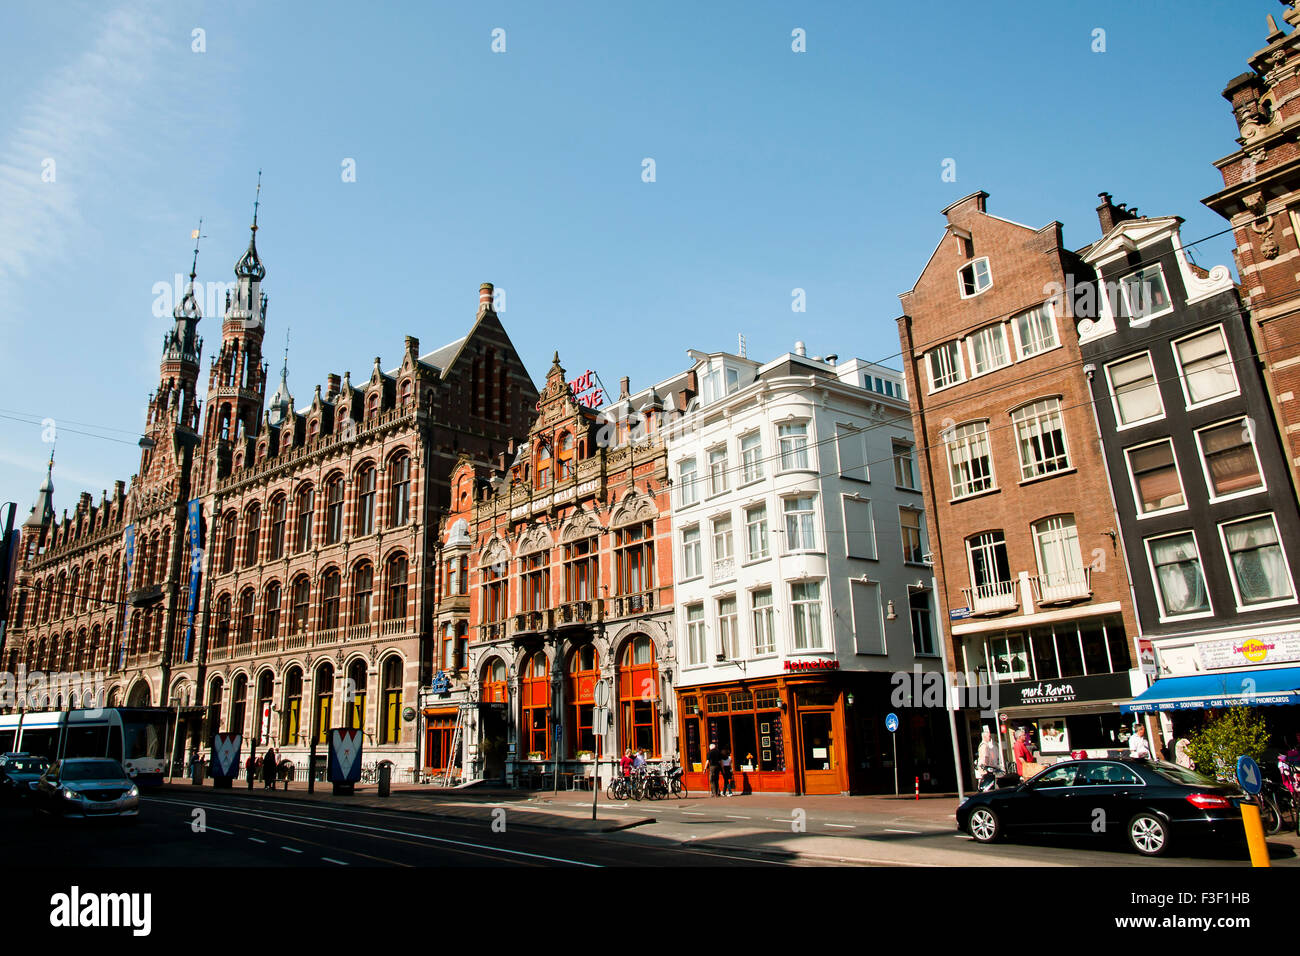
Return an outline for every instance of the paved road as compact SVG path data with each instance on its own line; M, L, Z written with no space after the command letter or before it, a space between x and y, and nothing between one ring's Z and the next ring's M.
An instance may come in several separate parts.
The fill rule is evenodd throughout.
M34 817L26 806L0 808L0 825L8 850L20 858L92 866L478 866L587 867L622 866L733 866L742 863L767 867L789 864L651 841L629 844L594 835L511 828L507 809L504 832L494 832L489 821L465 821L284 799L272 801L223 793L218 800L210 794L144 796L138 822L62 820Z

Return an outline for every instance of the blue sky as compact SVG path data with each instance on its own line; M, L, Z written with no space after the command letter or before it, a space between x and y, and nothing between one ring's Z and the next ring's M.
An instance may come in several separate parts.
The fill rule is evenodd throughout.
M538 382L556 348L570 373L593 367L611 389L626 374L636 389L684 368L687 348L733 351L743 331L752 357L769 358L804 338L811 353L896 362L898 294L911 286L941 234L941 207L980 188L990 192L989 211L1036 227L1059 218L1073 248L1096 239L1096 194L1103 189L1147 214L1182 214L1188 242L1225 228L1200 202L1221 183L1211 162L1233 150L1236 127L1220 91L1263 43L1272 0L1065 0L963 4L718 2L714 3L169 3L162 0L8 3L0 48L7 74L0 90L0 354L6 362L0 416L0 497L29 510L49 452L39 419L57 423L56 504L60 510L136 471L138 437L169 319L153 316L154 286L189 270L192 228L204 217L198 278L226 282L247 241L257 169L264 170L259 239L269 296L268 361L277 370L286 325L292 327L290 386L302 406L330 370L364 376L376 353L395 365L406 333L428 350L462 335L474 317L480 281L506 290L505 325ZM208 314L199 327L205 339L202 386L220 338L220 316ZM1222 237L1193 248L1201 265L1232 262ZM792 289L806 289L807 313L791 313ZM806 30L807 53L791 51L793 29ZM955 159L956 182L941 181L943 160ZM656 182L642 182L643 159L654 159ZM1094 29L1105 29L1105 53L1092 52ZM505 53L491 51L495 28L505 30ZM343 182L343 162L355 160L355 182Z

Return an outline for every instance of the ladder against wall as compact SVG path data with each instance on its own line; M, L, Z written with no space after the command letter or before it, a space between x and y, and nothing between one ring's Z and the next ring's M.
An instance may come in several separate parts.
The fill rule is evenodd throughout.
M457 710L457 716L448 755L446 768L435 778L435 785L441 787L450 787L464 780L464 762L462 750L466 720L469 710L474 705L460 704Z

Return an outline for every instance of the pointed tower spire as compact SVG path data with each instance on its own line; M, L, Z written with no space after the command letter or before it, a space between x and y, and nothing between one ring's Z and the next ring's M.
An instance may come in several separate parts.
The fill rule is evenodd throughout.
M38 529L44 526L54 515L52 499L53 490L52 473L54 462L54 449L52 446L47 468L47 475L39 489L36 501L23 525L24 529Z
M278 387L271 399L268 411L268 423L276 428L283 422L293 401L287 382L287 363L289 348L290 329L286 327L286 341L280 382Z
M258 229L257 219L260 202L260 187L261 171L259 168L253 219L249 246L245 253L236 264L235 273L238 278L249 278L260 282L265 276L265 268L261 262L256 249L256 233Z

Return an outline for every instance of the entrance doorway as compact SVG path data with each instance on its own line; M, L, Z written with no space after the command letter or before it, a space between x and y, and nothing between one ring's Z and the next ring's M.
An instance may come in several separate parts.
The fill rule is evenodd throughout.
M799 712L800 748L800 763L804 780L803 792L807 794L831 794L840 792L839 771L836 761L836 744L834 739L833 710L803 711Z

